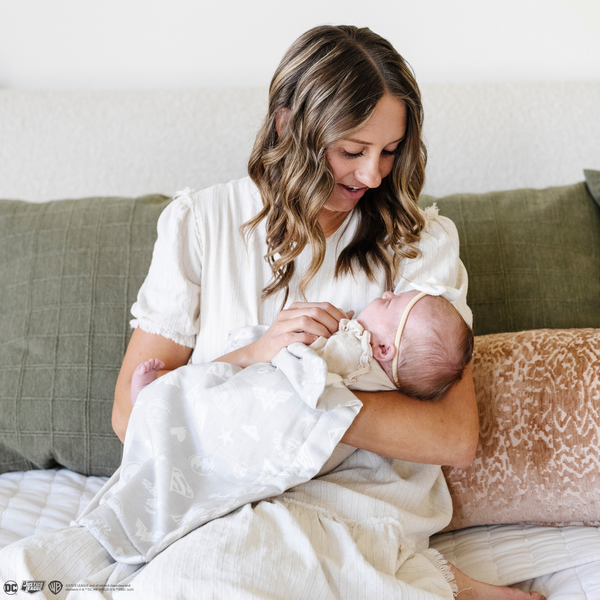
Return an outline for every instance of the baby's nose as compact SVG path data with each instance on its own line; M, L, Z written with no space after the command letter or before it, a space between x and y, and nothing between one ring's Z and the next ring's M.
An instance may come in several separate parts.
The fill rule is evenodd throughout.
M386 300L394 296L394 294L390 291L385 291L382 296L382 298Z

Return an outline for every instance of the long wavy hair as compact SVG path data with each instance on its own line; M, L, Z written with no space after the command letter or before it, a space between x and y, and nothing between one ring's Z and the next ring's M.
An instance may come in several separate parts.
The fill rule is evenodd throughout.
M360 218L354 237L338 256L335 275L351 274L358 265L373 282L378 269L385 274L387 289L391 289L401 259L419 257L416 243L424 226L424 219L416 204L423 187L427 153L422 140L423 109L419 90L410 67L388 41L368 29L351 26L318 26L303 34L288 50L274 75L270 86L268 114L257 135L248 166L250 176L259 189L263 202L263 210L241 227L246 238L266 219L267 260L274 275L263 291L263 299L284 290L283 307L289 295L289 285L295 270L295 260L309 243L312 250L312 262L300 280L299 291L304 298L306 287L322 265L326 249L325 235L318 221L319 214L334 189L335 180L325 152L332 143L364 127L382 96L389 94L405 103L407 115L406 133L397 150L392 170L379 187L367 190L357 205ZM285 109L289 110L287 124L278 136L276 118Z

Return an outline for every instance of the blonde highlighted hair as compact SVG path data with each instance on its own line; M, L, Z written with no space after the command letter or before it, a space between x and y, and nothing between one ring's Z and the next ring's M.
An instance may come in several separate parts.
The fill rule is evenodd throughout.
M242 233L248 237L262 221L266 220L267 259L274 275L263 291L263 299L284 290L283 306L287 300L290 282L295 270L295 260L309 244L312 250L312 262L300 282L299 290L303 298L308 284L322 265L326 249L325 235L318 221L319 214L334 189L334 175L326 157L326 150L334 142L348 136L365 125L383 94L389 94L405 103L407 114L406 133L397 150L392 171L377 188L369 189L356 206L361 218L354 237L338 258L334 275L351 274L358 265L373 282L377 271L384 271L387 289L393 289L393 283L401 258L415 258L419 256L416 245L425 222L416 203L423 187L426 159L426 150L421 138L423 115L420 93L411 69L389 42L366 28L359 29L352 26L320 26L306 32L288 49L270 84L268 115L257 136L248 165L249 174L259 190L263 201L263 209L242 227ZM287 124L278 136L276 121L282 111L289 111Z

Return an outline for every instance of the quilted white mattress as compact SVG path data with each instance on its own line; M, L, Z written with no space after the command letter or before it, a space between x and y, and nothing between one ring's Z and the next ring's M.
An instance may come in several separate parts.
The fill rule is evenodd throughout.
M577 527L561 528L513 525L477 527L436 535L430 544L440 551L448 560L473 577L494 584L514 585L527 591L535 590L547 596L548 600L600 600L600 528ZM64 469L7 473L0 476L0 547L27 536L67 526L95 495L107 478L86 477Z
M24 537L68 526L75 517L91 500L107 479L103 477L86 477L63 468L62 470L42 470L7 473L0 475L0 548Z
M475 578L495 585L511 585L527 591L537 591L547 596L548 600L600 600L600 527L548 527L514 524L476 527L440 534L431 539L431 544L461 570Z

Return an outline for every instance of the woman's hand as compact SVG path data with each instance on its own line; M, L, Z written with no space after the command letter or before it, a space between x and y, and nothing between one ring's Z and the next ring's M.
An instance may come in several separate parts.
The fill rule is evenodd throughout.
M343 318L351 318L355 311L347 313L327 302L320 303L304 302L295 302L286 309L281 311L274 322L258 340L248 345L215 360L219 362L227 362L238 365L243 368L259 362L270 362L275 355L282 349L295 342L299 342L310 345L320 336L328 338L338 330L339 321Z
M286 309L281 311L274 322L259 340L249 345L253 363L260 362L270 362L275 355L283 348L295 342L299 342L308 345L312 344L320 336L328 338L338 330L339 321L348 316L341 310L327 302L321 303L295 302Z

